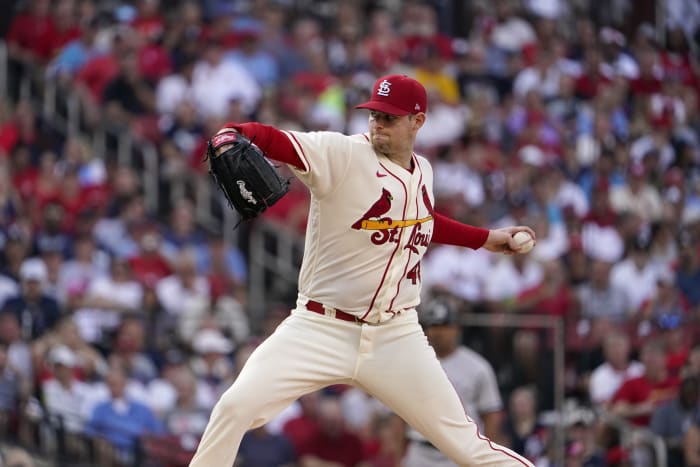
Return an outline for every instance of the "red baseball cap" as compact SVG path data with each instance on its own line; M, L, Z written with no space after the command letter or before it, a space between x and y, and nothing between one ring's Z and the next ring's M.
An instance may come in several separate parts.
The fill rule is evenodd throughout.
M378 79L373 88L371 99L367 102L356 106L356 108L373 110L393 115L402 116L427 111L427 97L425 88L418 81L405 75L388 75Z

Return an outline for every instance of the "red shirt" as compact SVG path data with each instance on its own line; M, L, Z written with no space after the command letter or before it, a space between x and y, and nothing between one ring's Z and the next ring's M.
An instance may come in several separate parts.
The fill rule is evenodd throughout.
M9 154L14 148L17 143L19 142L20 134L19 130L17 126L14 122L8 122L1 126L0 127L0 153L4 152Z
M11 24L7 37L8 43L29 51L42 61L46 61L50 56L46 55L50 52L52 39L52 32L54 28L52 18L48 16L39 17L31 13L25 13L15 17Z
M574 299L570 289L565 285L559 288L554 295L542 298L535 303L532 308L535 313L553 316L565 316L568 311L573 308ZM547 287L544 283L523 291L518 297L518 301L525 300L537 295L543 287Z
M119 67L118 60L112 55L106 54L94 58L88 61L78 72L76 76L76 81L83 83L91 93L97 103L102 100L103 91L107 84L115 78L119 72Z
M627 402L631 404L638 404L649 401L654 402L657 406L673 398L677 395L680 384L680 380L675 376L671 376L660 382L653 382L647 379L645 375L625 381L612 398L613 403L620 401ZM648 426L650 421L650 415L642 415L644 416L633 417L630 421L637 426Z
M357 436L349 432L344 432L336 437L331 437L320 431L316 435L307 441L301 448L298 454L300 458L306 455L311 455L326 461L338 463L348 467L353 467L364 460L363 447L362 443Z
M153 287L161 279L171 274L172 270L166 260L159 255L151 256L144 256L142 255L129 258L128 262L131 268L133 276L139 282L147 287Z
M296 453L299 454L299 453L303 446L307 445L316 435L318 431L318 425L316 421L302 415L286 422L283 428L283 431L294 447Z

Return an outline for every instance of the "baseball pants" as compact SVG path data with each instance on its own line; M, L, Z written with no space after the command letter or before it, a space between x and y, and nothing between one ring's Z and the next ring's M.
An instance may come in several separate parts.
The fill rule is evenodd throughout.
M447 456L460 466L533 467L531 463L517 454L487 439L478 433L477 425L466 416L459 397L450 383L419 325L416 310L407 310L382 325L359 325L297 308L279 326L252 354L232 386L225 392L215 406L195 456L190 463L190 467L229 467L233 465L241 439L247 430L263 425L300 396L333 384L349 384L361 388L382 402L430 441Z

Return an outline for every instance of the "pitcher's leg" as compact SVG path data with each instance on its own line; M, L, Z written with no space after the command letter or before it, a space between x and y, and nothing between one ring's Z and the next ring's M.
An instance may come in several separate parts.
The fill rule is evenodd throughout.
M530 462L508 449L490 441L479 433L477 425L467 416L456 392L448 379L417 321L414 314L401 317L376 334L373 352L369 355L361 354L357 379L359 383L422 434L448 457L460 466L499 467L533 467Z
M209 422L196 453L190 464L191 467L229 467L233 465L242 437L247 430L264 424L301 395L340 381L346 381L354 368L359 330L359 326L321 316L315 317L306 312L296 312L282 323L275 332L253 352L233 384L222 396L213 409Z

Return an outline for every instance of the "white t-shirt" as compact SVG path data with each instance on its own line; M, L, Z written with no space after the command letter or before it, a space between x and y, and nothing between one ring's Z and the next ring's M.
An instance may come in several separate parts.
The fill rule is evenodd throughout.
M88 385L80 381L72 381L70 387L66 388L54 379L43 382L42 387L44 404L49 415L53 417L62 419L63 427L70 432L78 432L82 431L87 416L88 402L96 396L96 391Z
M136 310L142 305L143 292L142 286L137 281L115 282L109 277L100 277L91 282L85 296L101 297L128 308ZM76 310L74 320L78 327L82 338L88 342L93 343L101 340L103 331L114 329L120 323L120 312L114 309L100 308L83 308Z
M644 372L644 365L636 361L632 361L625 370L621 371L616 370L607 362L600 365L592 372L589 383L589 389L591 401L595 404L599 404L607 402L612 398L623 382L629 379L642 376Z

